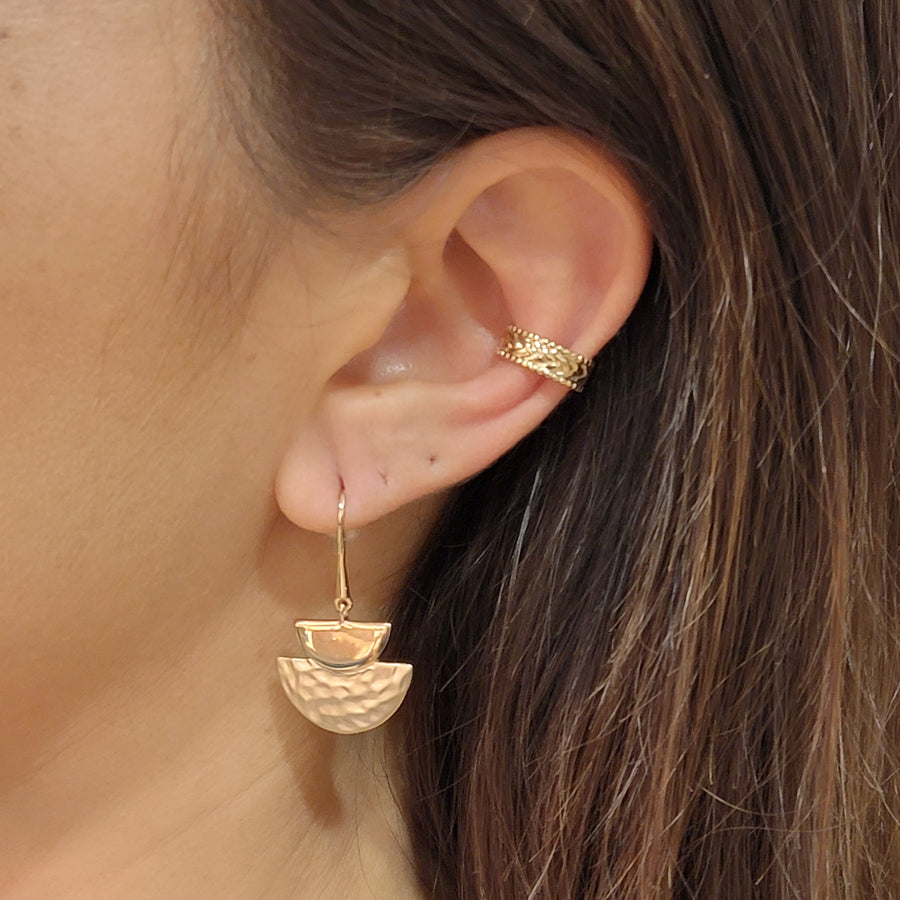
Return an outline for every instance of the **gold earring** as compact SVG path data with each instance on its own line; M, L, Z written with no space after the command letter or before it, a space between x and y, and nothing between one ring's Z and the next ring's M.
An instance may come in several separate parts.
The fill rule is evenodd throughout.
M307 719L322 729L341 734L356 734L370 730L380 725L396 712L406 695L412 678L412 665L403 663L380 663L378 659L389 637L391 624L386 622L350 622L347 618L353 604L348 588L345 548L344 521L346 498L342 489L338 504L337 539L337 595L335 602L338 620L297 620L294 624L307 658L278 657L278 668L281 684L292 703Z
M560 383L577 393L582 391L589 375L592 364L591 360L535 333L527 331L514 325L509 325L496 352L501 357L538 373L542 376Z

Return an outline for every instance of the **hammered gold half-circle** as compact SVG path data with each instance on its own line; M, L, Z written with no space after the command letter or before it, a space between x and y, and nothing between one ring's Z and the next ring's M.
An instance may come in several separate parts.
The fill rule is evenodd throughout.
M382 724L395 713L402 703L411 683L412 665L404 663L374 663L360 670L341 671L329 669L309 659L278 657L278 668L281 684L292 703L309 721L321 728L339 734L353 734L365 732Z

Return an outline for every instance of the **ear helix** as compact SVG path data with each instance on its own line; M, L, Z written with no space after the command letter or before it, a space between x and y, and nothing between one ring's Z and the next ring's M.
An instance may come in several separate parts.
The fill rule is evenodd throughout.
M312 723L325 730L341 734L363 733L382 724L396 712L406 695L412 679L412 666L405 663L382 663L378 661L390 634L391 624L387 622L352 622L347 619L353 604L348 587L344 534L345 494L342 488L338 503L337 536L337 593L335 604L337 620L297 620L294 624L306 658L278 657L278 670L282 686L294 706Z

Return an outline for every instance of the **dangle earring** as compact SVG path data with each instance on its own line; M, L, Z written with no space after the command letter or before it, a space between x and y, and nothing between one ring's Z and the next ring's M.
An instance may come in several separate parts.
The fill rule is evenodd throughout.
M380 725L396 712L405 697L411 682L412 665L404 663L384 663L377 661L390 635L391 624L387 622L350 622L348 616L353 604L348 588L345 549L344 520L346 497L342 488L338 505L337 536L337 595L335 602L338 620L297 620L294 624L307 658L278 657L278 668L281 684L292 703L307 719L322 729L341 734L363 733Z

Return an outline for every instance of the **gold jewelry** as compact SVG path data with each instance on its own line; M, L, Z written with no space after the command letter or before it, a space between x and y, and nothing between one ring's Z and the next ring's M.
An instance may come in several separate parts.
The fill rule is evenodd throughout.
M292 703L306 718L322 729L341 734L363 733L380 725L396 712L408 691L412 675L412 665L403 663L380 663L378 659L389 637L391 624L387 622L349 622L347 618L353 604L348 588L344 532L345 494L342 489L338 504L337 543L337 596L334 602L339 619L335 620L297 620L294 624L307 658L278 657L278 668L281 684Z
M509 325L502 341L496 352L500 356L519 365L534 371L547 378L559 382L575 392L581 392L589 375L592 364L591 360L535 333L527 331L514 325Z

